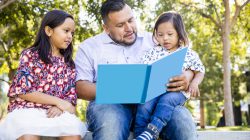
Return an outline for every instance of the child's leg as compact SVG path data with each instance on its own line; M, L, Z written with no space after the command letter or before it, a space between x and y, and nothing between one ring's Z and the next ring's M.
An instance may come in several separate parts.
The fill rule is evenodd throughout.
M148 136L149 138L150 139L157 139L163 127L165 127L170 119L172 115L174 108L179 105L183 105L185 103L186 99L186 98L182 93L178 92L167 92L167 93L160 96L158 101L155 107L154 112L151 117L151 121L147 126L147 127L143 133L137 138L140 139L147 139Z
M139 104L137 107L137 111L135 121L134 133L136 137L142 133L150 121L151 116L154 110L156 104L158 100L158 98L156 98L154 99L149 101L144 104Z
M40 140L40 136L34 135L24 135L20 137L19 136L18 140Z
M64 136L58 138L61 140L81 140L81 136L79 135L75 136Z

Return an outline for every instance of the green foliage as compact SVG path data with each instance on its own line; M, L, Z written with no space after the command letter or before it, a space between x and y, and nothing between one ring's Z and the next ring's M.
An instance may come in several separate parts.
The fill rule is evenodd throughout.
M152 31L153 26L157 16L161 13L166 11L173 10L178 11L183 17L187 32L192 44L192 49L196 51L199 55L206 68L205 78L200 86L201 96L206 103L207 125L216 125L220 113L218 106L223 105L223 71L222 61L223 49L221 35L221 29L209 19L203 17L201 13L206 14L220 21L224 20L223 15L224 10L223 1L219 0L192 1L190 0L158 0L156 5L155 10L150 10L151 2L143 0L133 1L135 0L126 0L133 8L141 20L140 28L145 26L147 31ZM65 1L59 0L43 0L39 1L33 0L18 0L0 11L0 75L4 73L10 75L14 73L18 65L18 60L22 50L30 46L33 42L42 18L47 11L54 9L61 9L70 13L74 16L76 24L76 30L74 38L74 44L76 46L85 39L102 32L102 23L100 13L100 9L101 3L105 0L69 0ZM235 104L239 104L239 101L245 98L247 94L244 85L246 82L245 71L250 71L250 52L246 53L250 48L250 4L247 4L242 10L236 24L232 29L230 36L231 44L231 58L232 74L231 80L232 86L232 95ZM84 121L87 102L79 101L78 116ZM232 13L236 10L232 4ZM189 106L191 110L193 106Z
M249 127L245 126L236 126L232 127L222 127L214 128L204 129L200 129L198 130L205 131L250 131L250 127L248 126Z
M201 85L200 84L201 97L207 102L206 106L207 110L207 120L210 120L206 123L209 125L215 124L217 119L219 110L217 105L224 101L223 100L224 95L223 92L223 72L222 59L223 51L221 35L221 29L208 18L204 18L204 14L208 15L221 22L225 19L223 14L225 10L224 8L223 1L217 0L196 1L196 2L189 0L179 0L175 1L171 0L166 1L164 0L159 0L157 4L156 10L157 16L161 13L166 11L173 10L178 12L182 15L186 28L186 30L192 43L192 49L196 51L199 55L206 68L206 72L205 77ZM230 35L231 43L231 56L230 56L232 68L232 75L231 79L232 87L232 92L233 100L235 104L239 104L239 101L246 97L246 90L240 90L241 85L246 82L246 78L244 74L245 70L250 70L249 59L247 60L247 55L246 51L249 49L250 25L249 26L250 18L250 5L248 4L241 12L237 23L234 27ZM235 8L231 10L234 12ZM213 106L211 102L215 103ZM151 21L154 19L150 19Z
M89 101L80 100L80 98L77 102L77 115L82 121L86 121L86 113L88 102Z

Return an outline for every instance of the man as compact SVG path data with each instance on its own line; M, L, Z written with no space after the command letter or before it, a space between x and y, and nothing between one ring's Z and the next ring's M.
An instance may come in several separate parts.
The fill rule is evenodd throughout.
M139 63L141 56L151 47L153 47L152 35L149 33L137 33L137 29L134 16L130 7L121 0L106 0L101 7L101 14L104 24L103 23L104 32L86 40L81 44L76 57L77 81L76 86L79 98L91 101L90 102L87 111L87 121L89 126L89 130L93 132L93 140L127 140L128 138L132 122L135 116L135 111L136 105L120 104L95 104L96 86L95 84L97 79L97 65L100 64L113 64L112 63L127 64ZM166 128L164 128L160 136L162 139L181 140L192 140L196 139L196 130L189 111L184 106L180 106L175 108L172 118ZM187 89L189 81L191 80L193 75L190 71L183 75L174 77L168 86L168 91L178 91Z

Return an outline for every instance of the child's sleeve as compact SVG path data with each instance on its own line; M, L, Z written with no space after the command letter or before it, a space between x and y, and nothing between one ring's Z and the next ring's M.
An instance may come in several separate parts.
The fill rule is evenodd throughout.
M190 49L189 49L185 58L184 64L183 66L184 70L190 70L199 72L204 73L205 73L205 68L198 55L196 52Z
M66 100L73 104L75 107L77 103L77 95L75 85L76 87L76 72L74 68L72 71L73 72L69 74L69 79L68 88L65 90L67 90L65 96L64 95L64 100Z
M156 59L157 61L157 57L156 52L154 48L152 48L147 51L146 52L142 57L141 59L141 63L144 64L149 64L155 61Z
M15 97L20 94L24 94L33 92L34 90L35 92L35 85L34 87L35 81L34 66L34 62L32 56L32 52L29 50L25 50L27 51L23 51L20 58L19 66L13 80L11 85L9 89L8 96L9 97Z

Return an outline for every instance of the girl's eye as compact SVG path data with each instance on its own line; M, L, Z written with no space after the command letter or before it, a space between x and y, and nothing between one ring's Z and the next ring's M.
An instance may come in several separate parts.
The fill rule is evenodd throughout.
M158 34L159 37L164 36L162 34Z

